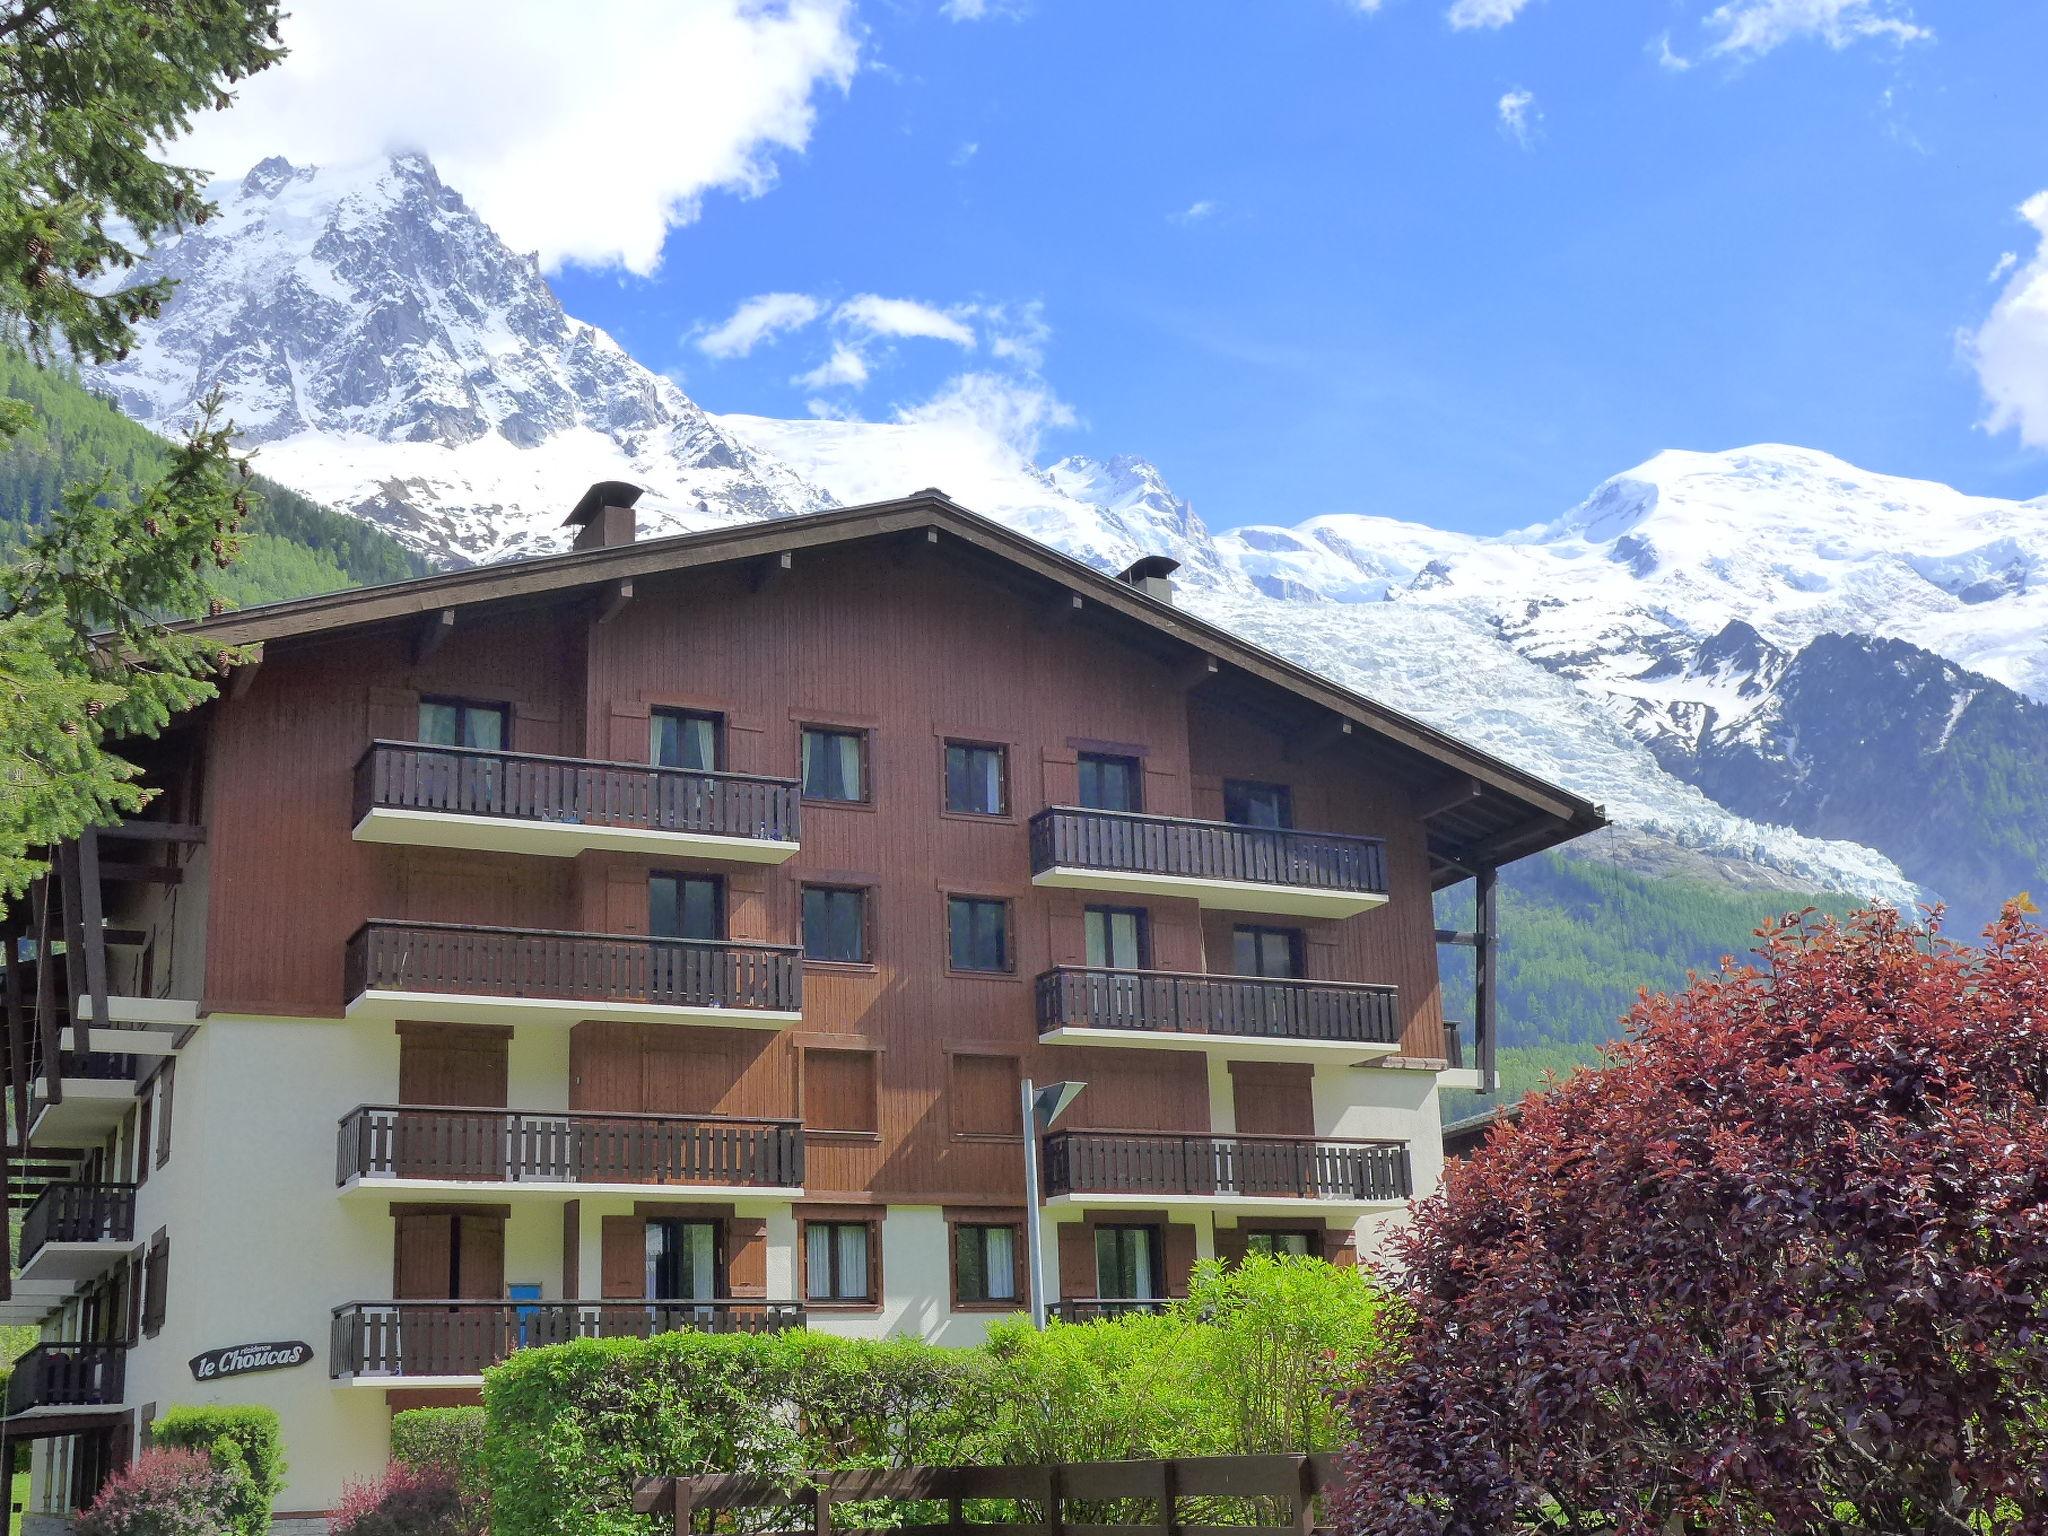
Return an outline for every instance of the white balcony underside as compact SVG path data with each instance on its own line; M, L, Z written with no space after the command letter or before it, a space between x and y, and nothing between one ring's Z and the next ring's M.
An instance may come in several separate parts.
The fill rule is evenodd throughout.
M356 824L352 836L362 842L569 857L588 851L609 851L754 864L780 864L797 854L800 845L795 841L741 837L689 831L578 822L554 822L409 809L375 808Z
M1050 1211L1200 1209L1256 1216L1296 1216L1307 1215L1351 1217L1378 1210L1397 1210L1410 1203L1404 1198L1373 1200L1310 1196L1243 1195L1226 1193L1190 1194L1146 1193L1089 1193L1053 1195L1044 1202Z
M418 1390L435 1390L481 1388L483 1375L401 1375L393 1373L332 1378L332 1383L337 1389Z
M801 1022L801 1012L712 1006L696 1007L625 1001L586 1000L371 989L347 1004L347 1018L377 1020L426 1020L455 1023L557 1022L568 1025L587 1020L717 1026L727 1028L775 1030Z
M338 1189L342 1196L362 1195L401 1199L423 1194L451 1200L500 1204L523 1197L558 1199L610 1195L669 1200L713 1199L738 1205L751 1200L778 1206L804 1197L802 1186L769 1186L704 1183L664 1183L648 1181L618 1181L471 1180L372 1176L351 1178Z
M1325 888L1059 866L1033 876L1033 883L1038 886L1192 899L1204 907L1225 910L1330 919L1351 917L1386 904L1388 898L1383 894L1329 890Z
M1475 1091L1481 1089L1480 1074L1476 1068L1447 1068L1437 1073L1437 1082L1439 1089L1467 1089Z
M47 1147L94 1145L115 1128L135 1101L137 1084L124 1080L66 1078L62 1080L62 1101L42 1103L30 1124L30 1145Z
M116 1267L136 1253L141 1245L131 1241L108 1241L93 1242L48 1242L38 1249L16 1279L15 1288L18 1294L26 1286L33 1292L61 1297Z
M73 1018L87 1026L85 1049L97 1052L158 1056L175 1055L184 1036L199 1023L197 1004L192 1000L109 995L106 1022L94 1021L91 997L83 995L76 1000ZM71 1044L69 1031L64 1043Z
M1043 1044L1201 1052L1227 1059L1365 1065L1400 1050L1398 1045L1159 1030L1064 1026L1040 1034Z

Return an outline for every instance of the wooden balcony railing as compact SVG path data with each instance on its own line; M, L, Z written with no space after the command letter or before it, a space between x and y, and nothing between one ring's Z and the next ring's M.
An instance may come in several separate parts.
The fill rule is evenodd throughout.
M799 836L799 786L794 779L381 740L373 743L355 766L355 821L378 809L437 812L535 822L573 823L795 843Z
M645 1337L674 1331L775 1332L804 1325L805 1310L801 1302L723 1299L707 1301L354 1301L333 1309L329 1374L333 1376L474 1376L518 1349L588 1338Z
M801 997L800 952L796 946L468 926L456 924L376 920L364 924L349 941L344 962L347 998L378 990L603 1002L630 1002L675 1007L798 1011Z
M1170 1304L1165 1298L1065 1298L1047 1303L1046 1312L1049 1319L1072 1323L1085 1323L1132 1315L1164 1312Z
M1386 894L1384 845L1381 839L1343 834L1250 827L1239 824L1070 807L1051 807L1032 817L1029 830L1033 874L1060 867L1311 888L1339 893Z
M120 1405L125 1392L125 1343L39 1343L16 1361L5 1392L5 1411L9 1417L32 1409L110 1407Z
M582 1184L633 1183L773 1188L800 1187L803 1180L804 1140L800 1123L794 1120L604 1112L533 1113L524 1111L413 1106L362 1106L340 1119L336 1184L364 1178Z
M45 1187L23 1214L20 1236L20 1262L24 1268L48 1242L130 1242L133 1236L136 1185L126 1183L107 1184L54 1183Z
M1049 1195L1122 1194L1273 1197L1357 1201L1394 1201L1412 1196L1409 1152L1405 1143L1281 1136L1231 1136L1109 1131L1070 1131L1047 1136L1043 1143L1045 1189Z
M1146 970L1124 970L1061 966L1037 977L1037 1014L1040 1033L1064 1027L1239 1036L1292 1041L1392 1045L1401 1039L1397 988L1383 985L1257 978Z

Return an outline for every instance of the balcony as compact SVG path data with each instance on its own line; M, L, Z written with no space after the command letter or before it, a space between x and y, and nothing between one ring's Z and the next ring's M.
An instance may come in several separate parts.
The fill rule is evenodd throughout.
M1397 1052L1401 1036L1397 989L1391 986L1098 968L1058 967L1036 978L1037 1024L1043 1043L1200 1050L1236 1059L1352 1063Z
M1171 1304L1166 1298L1089 1298L1069 1298L1048 1302L1045 1310L1049 1320L1080 1324L1106 1320L1133 1315L1164 1313Z
M646 1337L674 1331L773 1332L803 1326L806 1311L800 1302L723 1299L706 1301L355 1301L333 1309L329 1375L350 1386L474 1385L486 1368L502 1361L514 1350L587 1338Z
M19 1238L20 1272L16 1283L33 1291L70 1291L119 1265L133 1249L135 1186L131 1184L52 1183L44 1188L24 1213Z
M337 1184L348 1192L420 1189L499 1200L516 1193L650 1193L793 1198L802 1194L804 1145L802 1126L793 1120L600 1112L536 1113L522 1111L400 1106L363 1106L342 1117L338 1131Z
M532 1018L690 1023L774 1029L801 1020L801 954L795 946L373 920L350 938L345 957L347 1016L377 1019L426 1018L447 1022L505 1023Z
M779 864L798 852L799 805L797 780L498 751L378 741L359 760L355 772L354 837L360 841L570 857L591 849L758 864Z
M71 1343L39 1343L16 1361L6 1386L5 1407L7 1419L36 1415L70 1414L83 1410L119 1407L124 1395L126 1345L115 1343Z
M1098 1208L1200 1205L1256 1214L1279 1214L1311 1209L1360 1210L1403 1203L1413 1193L1408 1148L1403 1143L1285 1136L1186 1135L1113 1131L1072 1131L1048 1135L1043 1142L1043 1172L1048 1204Z
M1207 908L1317 918L1346 918L1386 903L1385 850L1380 839L1068 807L1052 807L1038 813L1029 823L1033 882L1041 886L1194 899Z
M114 1130L136 1099L137 1057L127 1053L65 1050L59 1053L57 1076L61 1085L61 1097L54 1097L45 1092L31 1092L30 1144L45 1147L94 1146Z

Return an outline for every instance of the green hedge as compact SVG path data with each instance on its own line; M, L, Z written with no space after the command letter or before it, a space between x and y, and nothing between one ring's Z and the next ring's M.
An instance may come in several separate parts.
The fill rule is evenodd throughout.
M485 1411L481 1405L403 1410L393 1415L391 1430L391 1460L417 1469L438 1468L448 1472L465 1496L481 1496L487 1487L483 1467Z
M642 1477L733 1470L773 1476L797 1469L1335 1449L1342 1428L1326 1397L1338 1371L1374 1353L1384 1301L1364 1275L1309 1259L1253 1257L1240 1266L1198 1265L1186 1300L1167 1313L1035 1331L1021 1321L1000 1323L984 1348L944 1348L913 1340L868 1341L803 1331L769 1336L676 1333L649 1339L590 1340L520 1352L486 1374L484 1454L496 1536L649 1536L658 1524L630 1513L633 1484Z
M238 1536L267 1536L274 1502L283 1485L286 1471L278 1415L269 1408L251 1405L172 1406L152 1423L151 1434L154 1445L203 1450L216 1466L236 1476L239 1490L230 1510L231 1529Z

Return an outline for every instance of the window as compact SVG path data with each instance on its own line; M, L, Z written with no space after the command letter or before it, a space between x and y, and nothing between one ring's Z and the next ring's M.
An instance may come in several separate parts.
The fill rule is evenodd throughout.
M1022 1246L1016 1226L960 1223L954 1227L954 1287L956 1304L972 1306L1020 1302L1019 1253Z
M1086 962L1089 967L1134 970L1145 968L1149 957L1147 914L1142 908L1090 907L1085 910Z
M949 948L949 966L956 971L1007 972L1013 968L1008 930L1009 904L1001 900L954 896L948 898Z
M717 1233L716 1222L674 1219L651 1219L645 1224L646 1296L651 1300L713 1300L720 1294Z
M873 1134L879 1131L876 1061L875 1052L859 1049L815 1048L805 1050L803 1062L803 1119L807 1131L831 1131Z
M1233 973L1237 975L1277 979L1299 979L1303 976L1302 942L1300 930L1240 925L1233 930Z
M804 957L809 960L865 964L870 958L867 924L867 892L860 888L806 886L802 889L801 928Z
M804 1223L805 1297L809 1301L865 1302L877 1299L871 1244L873 1223L862 1221L816 1221Z
M649 878L649 931L652 936L698 940L716 940L724 938L724 906L722 882L718 877L701 876L655 875Z
M1104 810L1136 812L1142 809L1140 761L1134 757L1083 752L1078 756L1078 796L1081 807Z
M1291 792L1287 786L1249 781L1226 780L1224 787L1224 821L1250 827L1278 829L1290 828L1293 824Z
M724 760L724 718L719 714L668 709L656 709L650 712L650 762L657 766L705 772L720 771Z
M998 817L1007 814L1007 749L1001 746L948 742L945 749L944 806L949 813Z
M1246 1252L1273 1256L1310 1256L1310 1233L1300 1231L1255 1231L1248 1232L1246 1239Z
M508 737L508 708L504 705L449 698L422 698L419 707L418 739L423 744L474 748L495 751L505 749Z
M866 733L806 726L801 734L801 794L804 799L843 802L861 802L868 799L866 781Z
M1163 1290L1161 1247L1158 1229L1150 1226L1103 1226L1096 1229L1097 1296L1107 1299L1157 1299Z
M962 1052L951 1055L948 1094L948 1112L953 1135L978 1138L1016 1138L1021 1136L1021 1077L1019 1060L1012 1056Z

